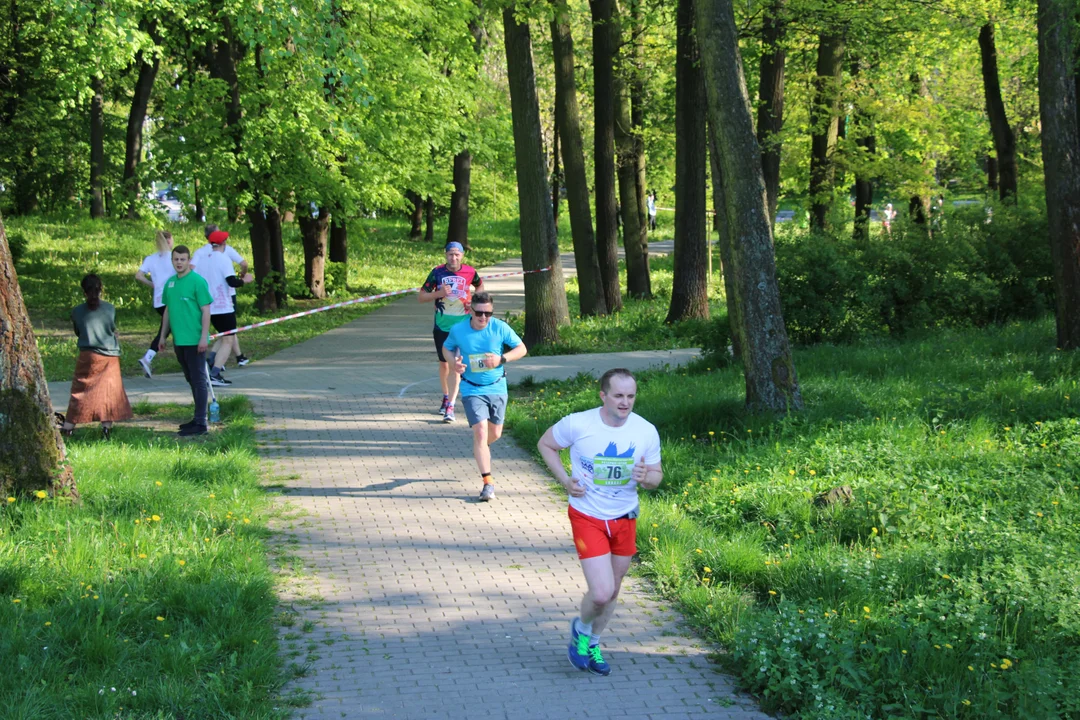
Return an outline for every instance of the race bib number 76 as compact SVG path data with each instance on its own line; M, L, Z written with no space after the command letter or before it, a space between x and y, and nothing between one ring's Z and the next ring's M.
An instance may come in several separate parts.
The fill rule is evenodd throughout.
M593 484L604 486L618 486L627 484L631 479L634 458L622 458L596 455L593 462Z

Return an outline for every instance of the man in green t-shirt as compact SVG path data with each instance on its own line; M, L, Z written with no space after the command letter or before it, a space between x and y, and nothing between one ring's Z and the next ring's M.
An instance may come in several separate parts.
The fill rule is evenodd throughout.
M190 252L186 246L180 245L172 250L171 261L177 274L166 282L161 295L166 309L162 319L159 347L164 350L166 346L166 340L171 328L175 345L175 353L192 391L195 407L193 420L180 425L180 437L207 434L208 377L205 358L207 350L212 298L206 280L192 270L190 263Z

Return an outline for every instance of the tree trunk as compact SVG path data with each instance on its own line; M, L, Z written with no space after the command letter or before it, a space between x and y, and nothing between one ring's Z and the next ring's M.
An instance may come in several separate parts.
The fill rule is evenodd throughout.
M1074 14L1069 6L1056 0L1038 0L1039 96L1042 130L1041 137L1050 243L1054 269L1057 345L1062 350L1080 349L1080 128L1077 123L1080 113L1075 50L1078 40Z
M826 229L828 222L828 214L832 204L835 178L834 155L837 144L839 125L839 104L842 75L844 43L841 38L823 34L819 39L813 104L811 114L811 132L812 136L810 174L811 227L818 230Z
M201 186L199 178L196 176L193 181L194 203L194 222L200 223L205 221L205 211L203 205L201 190Z
M762 154L762 165L767 197L770 223L775 223L780 183L780 165L782 145L781 132L783 127L786 51L783 45L785 26L782 15L784 10L784 0L775 0L763 8L762 29L762 52L759 83L759 101L757 121L757 138Z
M347 226L343 214L340 210L331 216L331 221L329 247L329 258L330 262L341 263L348 263L348 257Z
M617 178L620 202L619 207L623 230L623 241L627 279L627 292L631 297L642 299L651 298L651 285L647 254L647 225L643 222L638 210L638 173L635 140L632 133L631 118L625 73L629 63L623 61L620 65L620 74L615 81L615 137L617 152Z
M570 322L564 280L548 190L547 165L543 146L529 24L518 24L515 18L515 8L513 4L502 11L511 106L520 212L520 230L523 269L527 271L550 267L550 271L525 275L525 345L530 347L558 340L558 326Z
M929 231L928 220L930 209L930 198L919 195L913 195L909 200L908 212L909 218L914 224L922 226Z
M754 134L749 100L738 50L738 34L731 0L697 0L695 7L697 38L707 90L709 123L713 146L721 150L719 158L732 245L732 259L742 343L741 353L746 383L746 406L752 411L797 409L802 407L802 398L786 332L776 278L775 259L759 150Z
M555 16L551 24L553 53L555 64L555 121L562 139L561 153L563 161L579 294L580 312L581 316L606 315L607 309L600 281L600 271L589 203L589 193L580 124L580 113L575 81L573 43L566 0L558 0L555 6Z
M470 151L466 148L454 156L453 177L454 190L452 194L450 204L447 237L447 243L454 242L460 242L466 251L471 249L468 238L469 206L471 190L471 168L472 156Z
M998 163L997 158L989 155L986 155L986 165L988 188L989 189L994 192L998 192L999 188L998 176Z
M981 27L979 35L979 41L985 100L993 138L999 175L999 196L1002 201L1016 200L1017 192L1017 164L1015 136L1007 118L1001 92L997 60L994 23L991 21Z
M271 206L266 209L266 230L269 244L271 268L274 274L274 281L273 285L275 301L278 308L284 308L287 304L287 280L282 232L282 220L279 210L276 206Z
M714 226L718 236L718 247L721 258L721 271L725 288L725 301L731 338L732 353L736 358L741 356L740 328L741 323L738 317L739 304L735 301L737 297L736 282L733 261L733 241L730 222L727 216L726 193L725 184L719 161L719 154L712 138L716 135L707 128L711 172L712 176L713 200L715 222Z
M271 243L271 239L266 218L260 206L250 206L245 214L249 222L249 233L252 249L252 267L257 283L257 293L256 306L259 311L264 313L279 308L274 287L275 281L273 274Z
M425 205L425 228L424 241L429 243L433 242L434 236L434 202L432 196L426 196Z
M649 267L647 195L645 145L644 141L645 125L645 71L644 48L645 24L641 10L644 0L629 0L630 11L632 22L631 57L633 70L629 84L630 90L631 122L637 194L636 206L639 218L639 225L642 229L641 234L642 251L647 273L650 279L649 291L651 296L651 274Z
M614 0L590 0L592 22L594 73L594 166L595 176L597 252L601 275L601 284L608 312L616 312L622 308L622 303L617 254L618 226L615 187L615 140L614 136L615 114L614 58L617 47L617 33L614 21Z
M413 204L413 208L410 218L410 231L409 236L410 240L419 240L423 234L423 222L424 202L422 197L414 191L410 190L405 192L406 198Z
M3 224L0 217L0 328L4 328L0 335L0 496L19 495L29 498L38 490L77 499L78 495L73 473L66 463L66 450L53 418L52 405L41 359L18 281Z
M300 227L303 247L305 264L304 279L306 287L312 298L322 299L326 297L325 278L325 267L329 221L329 214L326 208L319 208L319 217L315 218L308 215L298 215L298 222Z
M558 235L558 224L560 203L561 183L561 172L559 160L560 154L558 125L556 124L553 131L553 141L552 158L553 168L551 178L551 198L553 218L555 225L556 235Z
M858 242L867 243L870 237L870 215L873 203L873 180L868 174L865 165L876 152L876 139L873 129L873 119L856 104L854 114L854 131L857 135L855 142L860 151L855 164L855 179L854 188L855 202L853 232L853 239ZM861 68L861 63L857 59L851 63L851 72L853 77L857 77Z
M105 217L105 211L103 194L104 150L103 80L97 77L91 79L93 94L90 107L90 184L91 194L90 213L92 219L99 219Z
M128 205L128 219L138 218L138 205L141 194L141 188L138 173L138 166L142 158L143 144L143 127L160 61L156 54L150 64L146 62L141 52L138 57L139 63L139 72L129 113L125 144L125 159L123 173L123 185Z
M666 322L671 323L686 319L708 318L708 264L710 248L706 223L706 176L707 172L706 105L705 90L698 47L694 35L694 0L679 0L676 13L677 33L675 119L676 153L675 162L675 207L674 262L671 300Z

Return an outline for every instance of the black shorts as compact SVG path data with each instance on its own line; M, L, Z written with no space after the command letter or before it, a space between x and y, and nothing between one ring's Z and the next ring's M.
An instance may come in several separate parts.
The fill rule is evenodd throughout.
M440 362L447 362L443 353L443 347L449 336L449 332L442 330L436 326L433 330L433 336L436 348L437 355Z
M210 319L213 328L219 333L237 329L237 320L235 312L221 314L212 314Z

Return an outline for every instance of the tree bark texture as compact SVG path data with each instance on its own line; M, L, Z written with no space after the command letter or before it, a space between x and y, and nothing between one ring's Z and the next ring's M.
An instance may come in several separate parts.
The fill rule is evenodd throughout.
M1041 135L1048 221L1055 285L1057 345L1062 350L1080 349L1080 125L1080 100L1077 88L1076 60L1077 34L1075 27L1075 15L1066 4L1056 0L1038 0L1039 96L1042 131Z
M525 345L530 347L558 340L558 327L569 322L565 285L550 201L546 158L543 145L529 24L519 24L515 18L515 7L511 5L502 11L511 105L520 214L520 231L523 269L527 271L550 267L550 271L525 275Z
M410 231L409 236L411 240L418 240L423 236L424 210L424 201L422 197L414 191L410 190L405 193L407 199L413 206L410 218Z
M998 163L997 158L989 155L986 155L986 165L988 189L997 193L999 189L998 176Z
M810 205L811 228L823 230L827 227L829 211L832 205L835 177L834 156L838 138L840 109L839 104L843 65L844 43L841 38L822 34L819 39L811 122Z
M469 150L465 149L455 155L453 166L453 178L454 190L451 196L447 235L447 243L460 242L466 251L471 250L468 237L469 207L471 191L471 169L472 155Z
M780 172L785 84L786 50L783 45L785 26L783 18L784 0L775 0L763 8L762 27L762 52L759 81L757 127L757 137L762 155L762 167L766 189L770 222L775 223L780 183Z
M574 73L574 54L568 7L565 0L559 0L555 6L555 16L551 24L553 53L555 64L555 122L562 140L561 148L579 293L580 315L587 316L608 314L600 279L600 270L592 221L587 176L580 123L580 113Z
M623 231L623 243L626 261L627 283L627 292L631 297L642 299L651 297L651 287L647 251L647 227L638 210L639 194L636 151L636 145L631 126L631 115L625 75L628 63L622 61L615 82L615 137L617 153L617 180L620 200L619 207Z
M1002 97L997 60L994 23L991 21L981 27L979 37L982 73L987 114L989 118L997 160L998 170L999 197L1003 201L1016 201L1018 176L1015 135L1008 121Z
M278 306L276 295L274 288L275 280L272 269L271 241L266 218L262 208L254 206L248 208L246 214L249 224L249 235L252 247L252 266L257 283L257 292L256 307L261 312L276 310Z
M551 200L553 216L557 235L560 204L561 186L561 178L559 136L558 124L556 123L553 130L552 166L551 183Z
M105 213L103 190L103 179L105 158L104 151L104 129L103 90L104 83L101 78L95 77L90 80L93 92L90 107L90 188L91 192L90 213L92 219L105 218Z
M677 41L676 65L675 130L676 139L674 256L672 294L666 322L670 323L688 319L703 319L709 316L708 293L708 263L710 249L706 221L706 179L707 175L706 98L699 53L694 35L694 0L679 0L676 13Z
M614 16L614 0L590 0L592 23L594 74L594 157L597 247L604 298L609 312L616 312L622 308L622 302L617 253L618 227L615 185L615 140L614 135L615 113L614 62L617 45L617 33Z
M860 153L860 160L856 165L854 189L855 200L853 232L854 240L865 243L870 240L870 215L873 203L873 179L867 175L863 162L876 153L876 141L873 118L863 111L856 104L854 122L854 130L857 134L855 141ZM861 62L857 59L851 63L851 72L854 77L858 75L861 68Z
M348 263L348 246L347 225L343 212L339 211L331 215L331 220L329 246L329 258L330 262L341 263Z
M434 241L434 201L431 195L427 196L424 204L425 212L425 228L424 241L430 243Z
M648 222L645 144L644 140L646 95L645 90L645 67L644 52L645 24L642 12L643 0L629 0L632 29L632 36L630 46L632 71L629 83L634 162L636 172L637 200L636 205L642 230L642 250L647 270L649 262L648 239ZM651 292L651 272L650 274L650 294Z
M741 324L738 315L739 305L736 301L737 293L733 259L731 228L727 215L726 192L722 170L719 163L719 153L712 138L716 135L707 128L715 220L714 226L718 236L718 248L721 259L721 269L725 290L725 301L731 338L732 353L736 357L741 357L741 344L740 340Z
M123 173L123 184L128 204L128 219L138 218L138 202L141 195L141 187L138 172L138 166L142 159L143 147L143 126L146 116L154 83L159 69L160 59L156 56L148 63L141 52L139 58L139 72L129 113L125 142L125 159Z
M329 223L329 211L325 208L320 208L318 218L305 215L298 216L304 253L305 266L304 277L305 285L312 298L322 299L326 297L325 276L325 268Z
M266 221L266 229L270 252L271 267L275 281L273 285L276 303L279 308L287 306L287 280L282 232L282 219L279 209L275 206L271 206L266 209L265 217Z
M18 281L3 224L0 217L0 496L21 495L29 497L38 490L46 490L51 495L63 495L77 499L78 495L74 477L70 467L66 465L66 450L53 418L52 405L41 359Z
M695 7L697 38L707 90L709 123L713 146L721 150L718 154L732 244L731 263L736 281L734 302L738 304L742 358L746 383L746 406L752 411L797 409L802 407L802 398L786 332L776 278L775 259L759 150L754 133L750 105L738 48L738 34L731 0L696 0Z

